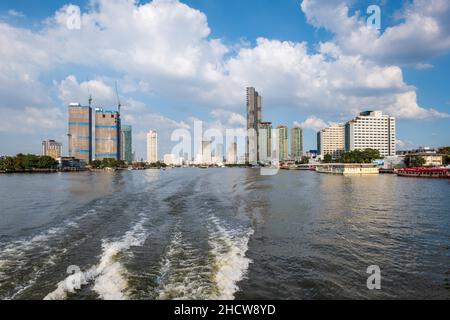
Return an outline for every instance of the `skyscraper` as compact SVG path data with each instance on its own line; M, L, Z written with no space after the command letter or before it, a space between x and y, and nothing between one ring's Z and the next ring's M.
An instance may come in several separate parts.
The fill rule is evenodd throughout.
M105 110L101 108L96 108L95 129L95 160L101 160L108 158L119 160L121 159L120 150L121 142L120 144L121 129L120 114L115 111Z
M82 106L78 103L71 103L68 110L69 118L68 146L69 156L85 161L86 163L90 163L92 159L92 110L90 106Z
M249 132L249 136L247 139L246 154L246 158L247 162L252 163L257 163L259 150L258 143L258 127L261 121L262 117L262 98L256 90L252 87L247 87L247 129Z
M123 125L121 128L121 160L123 160L130 163L133 161L132 144L132 127L129 125Z
M303 156L303 141L302 128L298 126L295 126L295 127L291 129L291 156L292 160L297 161L301 161L301 160Z
M261 122L259 125L259 131L258 129L259 134L258 138L259 142L258 141L259 149L259 162L265 164L271 162L272 154L272 132L273 128L271 122Z
M150 130L147 135L147 162L151 164L151 163L155 163L158 162L158 135L156 131L152 130Z
M45 156L49 156L53 158L54 159L60 158L62 155L62 143L57 142L54 140L46 140L42 142L42 155Z
M345 149L347 152L355 150L374 149L379 151L381 156L383 157L396 155L396 119L385 114L381 111L367 111L362 113L354 119L346 123L345 128Z
M344 125L335 125L330 127L322 129L317 135L318 155L323 159L326 155L330 155L333 159L337 159L344 153L345 145L345 129Z
M283 125L281 125L277 127L278 137L278 151L279 159L280 161L284 161L289 160L289 149L288 138L289 140L288 133L288 127Z

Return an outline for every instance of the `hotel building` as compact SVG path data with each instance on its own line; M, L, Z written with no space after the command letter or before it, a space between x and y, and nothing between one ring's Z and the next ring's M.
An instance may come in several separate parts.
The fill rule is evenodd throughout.
M69 117L68 148L69 156L85 161L85 163L90 163L92 159L92 109L88 106L82 106L78 103L73 103L69 105L68 113Z
M339 158L345 151L345 125L335 125L324 129L318 132L317 137L318 155L323 159L327 154L332 156L333 160Z
M396 156L396 119L387 115L380 111L367 111L362 113L354 119L349 121L345 126L345 151L348 152L355 150L374 149L379 151L382 157L392 156Z
M108 158L119 160L121 159L120 150L120 142L121 128L120 115L118 112L97 108L95 118L95 160L101 160Z

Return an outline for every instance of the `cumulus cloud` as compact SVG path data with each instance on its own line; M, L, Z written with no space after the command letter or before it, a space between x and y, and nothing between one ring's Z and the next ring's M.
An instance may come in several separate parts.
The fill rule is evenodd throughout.
M317 132L321 130L334 124L335 123L327 122L313 115L309 117L304 121L305 122L300 123L296 121L294 122L294 126L299 126L304 129L309 129Z
M301 7L307 18L308 22L317 27L322 27L335 34L334 42L345 52L352 55L357 54L385 64L412 64L421 63L440 54L447 53L450 49L450 23L448 17L450 13L450 2L446 0L416 0L411 3L406 4L398 18L402 22L387 28L382 32L367 26L365 12L360 12L350 15L349 9L351 0L333 0L329 1L309 0L303 0Z

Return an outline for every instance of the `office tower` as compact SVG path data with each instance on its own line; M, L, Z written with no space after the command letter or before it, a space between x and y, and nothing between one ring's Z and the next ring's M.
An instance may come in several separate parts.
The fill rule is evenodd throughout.
M70 104L68 109L69 119L68 146L69 156L82 160L89 164L92 160L92 110L90 106L82 106L77 103Z
M133 162L132 141L132 127L129 125L123 125L121 128L121 160L123 160L129 163Z
M237 158L237 144L236 142L232 142L229 146L228 148L227 157L227 164L237 164L238 159Z
M278 158L280 161L284 161L289 160L289 156L288 133L288 127L281 125L277 127L278 143L278 152L279 158Z
M121 159L120 150L121 142L120 144L121 129L120 114L115 111L105 110L101 108L97 108L95 118L95 160L101 160L108 158L119 160Z
M62 143L57 142L54 140L46 140L42 142L42 155L45 156L49 156L53 158L53 159L57 159L61 157L62 155Z
M291 156L292 160L297 161L301 161L303 156L303 141L302 128L298 126L297 126L291 129Z
M396 155L396 119L385 114L381 111L367 111L362 113L354 119L346 123L345 128L345 149L347 152L355 150L374 149L379 151L381 156L383 157Z
M333 159L337 159L344 153L345 147L345 125L335 125L324 129L317 133L317 137L318 153L322 160L327 154L332 156Z
M258 141L259 149L259 162L263 164L268 164L272 159L272 132L273 128L271 122L261 122L259 125L259 131L258 129L259 134L258 138L259 142Z
M252 87L247 87L247 128L249 131L249 137L247 138L246 155L247 162L252 163L257 163L259 150L258 143L258 127L261 121L262 117L262 98L256 90Z
M156 131L152 130L150 130L147 135L147 162L151 164L151 163L155 163L158 162L158 135Z
M202 159L201 163L204 164L208 164L206 165L212 164L212 156L211 141L203 141L202 144Z
M214 149L213 157L212 159L212 163L217 164L223 164L224 159L223 154L223 144L221 143L216 143Z

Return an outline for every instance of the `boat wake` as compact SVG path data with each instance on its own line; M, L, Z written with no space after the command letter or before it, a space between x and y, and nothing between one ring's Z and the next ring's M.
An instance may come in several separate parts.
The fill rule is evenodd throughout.
M148 232L145 230L144 225L147 221L147 217L143 217L141 221L139 222L120 239L113 241L103 240L102 251L98 264L91 267L87 272L78 272L69 276L58 284L56 289L44 298L46 300L62 300L67 299L69 294L74 294L84 286L91 285L93 290L98 294L99 298L106 300L122 300L127 299L127 274L126 270L120 261L123 256L133 247L143 246L148 236Z

